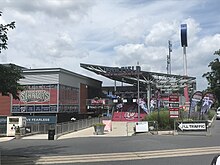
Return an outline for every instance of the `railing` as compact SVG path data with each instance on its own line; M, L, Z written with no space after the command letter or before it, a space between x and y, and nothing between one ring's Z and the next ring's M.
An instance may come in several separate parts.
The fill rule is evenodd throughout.
M65 134L76 131L90 127L94 124L100 122L100 118L92 118L88 119L84 119L75 121L61 123L55 124L28 124L22 132L24 131L26 133L22 133L22 135L40 134L48 134L48 131L51 130L55 130L55 132L56 138L57 138L62 135Z
M71 132L76 131L87 128L92 126L93 124L98 123L100 122L100 118L91 118L89 119L85 119L79 120L72 122L61 123L56 125L55 133L56 137L58 137L64 134L70 133Z

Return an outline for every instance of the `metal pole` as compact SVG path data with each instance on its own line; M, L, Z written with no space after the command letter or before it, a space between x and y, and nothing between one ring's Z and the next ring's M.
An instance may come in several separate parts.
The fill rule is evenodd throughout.
M116 92L116 79L114 82L114 92ZM114 94L115 96L115 93Z
M138 121L140 121L140 108L139 104L140 98L139 83L139 68L140 70L139 65L139 61L138 64L137 70L138 74L137 80L138 86Z
M147 90L148 88L147 95L147 104L150 114L151 112L150 105L151 91L151 86L149 82L148 86Z
M186 51L186 46L183 47L183 52L184 66L184 75L187 76L187 64Z

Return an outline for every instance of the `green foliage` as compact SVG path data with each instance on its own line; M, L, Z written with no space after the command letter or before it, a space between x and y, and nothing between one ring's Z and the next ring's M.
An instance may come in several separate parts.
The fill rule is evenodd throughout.
M15 23L14 21L8 24L2 25L4 24L0 24L0 54L3 49L7 49L7 44L8 38L7 33L9 30L10 29L14 29L15 27ZM1 17L2 13L0 10L0 15Z
M208 119L210 120L214 117L216 113L215 110L212 109L208 111Z
M167 110L160 110L159 112L159 116L157 111L153 112L147 116L146 116L144 120L149 121L158 121L158 129L161 130L168 130L173 129L173 125L174 123L173 118L172 120L169 116L169 111Z
M203 74L203 78L204 77L207 79L208 83L208 87L207 91L213 92L213 95L214 93L219 104L220 102L220 62L218 56L217 58L210 62L208 66L209 67L211 68L211 71ZM220 56L220 49L217 51L215 51L214 55Z
M22 90L22 88L18 82L20 79L25 78L22 76L22 72L19 68L12 64L8 65L4 65L0 64L0 91L2 95L9 96L7 95L12 94L13 98L18 99L19 99L18 95L18 91Z
M98 126L105 126L105 124L103 123L96 123L92 125L95 127Z
M4 65L0 64L0 94L4 95L8 96L6 95L12 94L13 98L18 99L18 91L22 89L21 88L20 84L18 84L18 81L22 78L23 78L21 70L19 68L12 64L8 65ZM15 27L15 21L5 25L1 24L0 25L0 53L1 53L3 49L7 49L7 44L8 38L7 33L9 30L10 29L14 29ZM1 17L2 13L0 10L0 15Z

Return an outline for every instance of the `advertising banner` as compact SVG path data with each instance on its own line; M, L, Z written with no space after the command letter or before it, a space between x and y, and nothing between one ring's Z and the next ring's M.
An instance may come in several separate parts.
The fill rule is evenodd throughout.
M136 112L114 112L112 119L112 121L128 121L126 122L131 121L138 121L138 113ZM146 115L146 113L144 114L145 113L140 113L140 119L143 119Z
M55 85L42 85L40 86L25 86L25 89L19 93L19 99L21 100L17 100L13 99L13 105L17 104L22 105L42 104L57 104L57 86Z
M214 103L215 102L215 98L214 94L210 93L212 92L208 92L204 94L202 101L201 113L207 113L211 107Z
M34 113L44 112L42 113L49 112L56 112L57 110L57 102L58 104L57 95L57 85L51 85L32 85L24 86L24 90L19 93L19 99L21 100L17 100L13 99L12 102L12 113Z
M55 124L57 123L57 119L56 116L27 116L26 119L27 124L33 123L36 124L38 123L43 124Z
M195 108L199 101L200 102L202 100L203 94L201 91L196 91L192 96L190 102L189 114L190 113L195 112Z
M139 107L143 109L141 110L144 110L148 115L149 113L149 109L148 109L145 101L143 100L145 99L140 99L138 100L137 98L137 102L138 106L141 106Z

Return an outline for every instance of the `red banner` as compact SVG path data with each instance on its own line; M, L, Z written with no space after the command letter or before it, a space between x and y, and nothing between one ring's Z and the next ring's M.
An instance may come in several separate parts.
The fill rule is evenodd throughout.
M130 121L134 122L138 121L138 113L136 112L114 112L112 119L112 121L128 121L126 122ZM142 120L146 115L146 113L140 113L140 120Z

